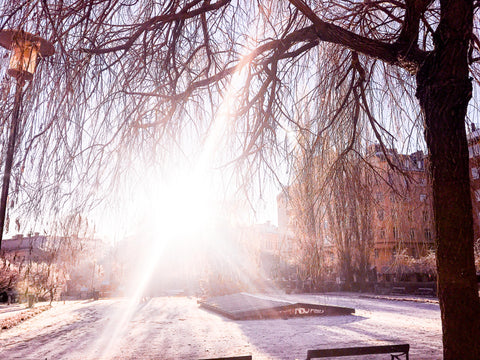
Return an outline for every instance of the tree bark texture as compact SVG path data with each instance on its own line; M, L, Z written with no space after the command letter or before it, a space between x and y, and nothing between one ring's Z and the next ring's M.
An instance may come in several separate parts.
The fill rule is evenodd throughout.
M430 156L436 236L438 283L438 294L441 310L444 350L444 359L480 359L480 304L475 273L473 243L473 225L469 173L469 162L465 123L468 103L471 98L472 86L469 78L468 49L472 31L473 17L473 5L471 1L441 1L442 14L440 23L435 33L434 50L422 65L417 76L417 96L425 116L425 136Z

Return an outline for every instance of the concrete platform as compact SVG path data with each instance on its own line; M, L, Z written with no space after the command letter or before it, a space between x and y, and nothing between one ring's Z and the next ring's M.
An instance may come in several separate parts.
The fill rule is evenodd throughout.
M273 318L283 318L312 316L323 316L350 315L354 313L355 309L351 308L335 306L304 303L295 303L269 297L249 294L247 293L239 293L235 294L210 298L203 301L199 301L200 306L223 315L224 316L234 320L264 319Z

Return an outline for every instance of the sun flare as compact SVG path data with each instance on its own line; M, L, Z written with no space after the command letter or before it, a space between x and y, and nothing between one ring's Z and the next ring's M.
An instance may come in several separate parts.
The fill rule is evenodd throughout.
M151 226L155 236L158 236L158 240L165 241L173 241L192 240L191 237L197 234L204 232L212 223L217 210L214 203L214 197L209 186L207 177L194 173L189 176L186 174L178 177L173 181L163 185L149 201L153 201L151 214L149 213Z

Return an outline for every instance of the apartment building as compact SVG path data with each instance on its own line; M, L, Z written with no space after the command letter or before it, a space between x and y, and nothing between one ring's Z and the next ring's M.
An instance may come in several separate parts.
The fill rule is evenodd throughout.
M49 256L49 252L47 248L48 242L47 236L41 235L38 233L25 236L21 234L17 234L10 239L4 239L2 242L2 249L1 249L3 256L7 256L10 260L16 263L20 263L26 261L41 262Z
M417 281L431 280L432 271L424 267L420 260L430 254L434 246L434 235L431 188L426 171L426 157L422 151L418 151L411 154L400 154L394 149L387 149L383 152L379 144L368 146L367 153L367 158L371 166L364 174L359 174L362 178L371 195L371 199L367 208L369 223L372 238L369 242L371 249L370 262L372 271L376 273L378 281L398 281L402 280ZM289 246L284 245L284 249L295 249L295 224L292 207L289 201L288 192L283 192L277 196L279 232L284 241L294 243ZM334 246L334 231L330 231L327 217L319 221L324 239L320 239L326 252L325 258L330 263L329 267L337 261Z
M373 194L372 210L373 248L372 263L375 267L379 280L393 281L398 280L422 281L424 277L428 277L428 269L422 269L416 260L426 256L434 246L434 233L431 189L426 171L426 157L422 151L418 151L411 154L400 154L394 149L388 149L384 154L379 145L373 145L368 148L367 156L375 171L376 176L371 176L369 180Z

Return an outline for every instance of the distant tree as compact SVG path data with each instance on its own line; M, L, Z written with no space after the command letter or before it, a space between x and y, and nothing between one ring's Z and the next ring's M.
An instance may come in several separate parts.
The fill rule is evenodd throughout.
M299 133L298 138L298 148L295 154L296 160L294 165L294 169L292 183L288 191L288 205L291 210L291 215L294 226L294 233L295 237L294 244L296 262L300 271L299 275L305 280L310 279L315 287L321 286L325 279L325 253L324 249L325 237L321 227L323 215L320 199L322 182L321 177L321 169L318 164L320 156L312 145L309 132L305 131L306 134Z
M345 285L347 289L360 288L364 291L369 274L371 257L373 251L373 238L371 217L373 212L372 191L372 185L368 181L366 174L369 169L362 159L353 152L338 161L330 174L331 178L324 193L322 201L326 209L328 224L328 229L337 254L339 273L345 278Z
M30 243L30 250L22 256L17 256L15 252L11 252L12 262L18 267L18 280L16 286L17 290L27 296L31 294L43 299L47 299L51 302L58 298L71 274L74 274L79 262L93 261L94 256L91 244L87 244L89 230L85 220L81 216L73 215L61 221L57 221L53 235L45 236L37 234L29 234L24 241ZM92 278L92 268L89 266L88 279Z
M336 273L345 279L347 288L359 287L363 289L369 273L370 258L373 250L373 239L371 218L372 206L372 187L368 164L359 154L353 152L339 153L334 150L340 148L349 140L346 136L335 134L335 130L329 129L320 137L310 126L305 124L299 134L292 184L289 189L289 200L295 225L297 247L300 251L298 262L305 268L304 272L317 283L321 283L325 280L327 251L335 251L337 262Z
M23 28L50 38L56 43L58 55L45 61L26 95L30 100L25 107L20 162L15 170L19 185L36 193L20 202L36 210L48 200L54 204L53 211L60 211L63 204L73 201L84 206L85 188L100 189L99 181L107 174L116 176L127 168L135 153L135 160L153 161L150 157L171 144L167 139L183 130L204 134L214 122L217 106L228 97L231 107L222 111L235 116L228 128L235 127L240 135L232 145L232 152L241 151L240 158L250 164L282 153L282 142L284 131L298 126L291 108L297 102L315 104L318 109L330 109L327 117L318 117L319 128L328 128L342 122L351 139L344 147L351 150L350 144L359 140L356 127L367 123L377 139L388 145L394 141L392 132L402 125L423 127L430 159L436 232L438 289L442 318L445 359L480 359L480 304L474 266L473 233L465 123L473 85L478 83L479 42L473 18L478 2L459 0L406 0L398 2L357 2L346 0L319 2L297 0L258 2L253 1L203 0L157 2L151 1L72 1L50 3L46 1L4 2L0 10L2 17L1 27ZM8 83L4 83L0 94L4 103L9 103ZM362 115L339 118L336 113L352 109ZM337 90L342 83L351 89L340 96ZM3 106L1 119L7 119L9 106Z
M20 278L20 270L18 265L11 261L11 259L3 254L0 259L0 292L6 292L12 289L15 289L18 282Z
M56 264L49 262L34 262L30 265L27 278L28 288L28 293L37 295L39 299L44 301L48 299L50 303L57 298L58 291L65 285L67 274L61 267Z

